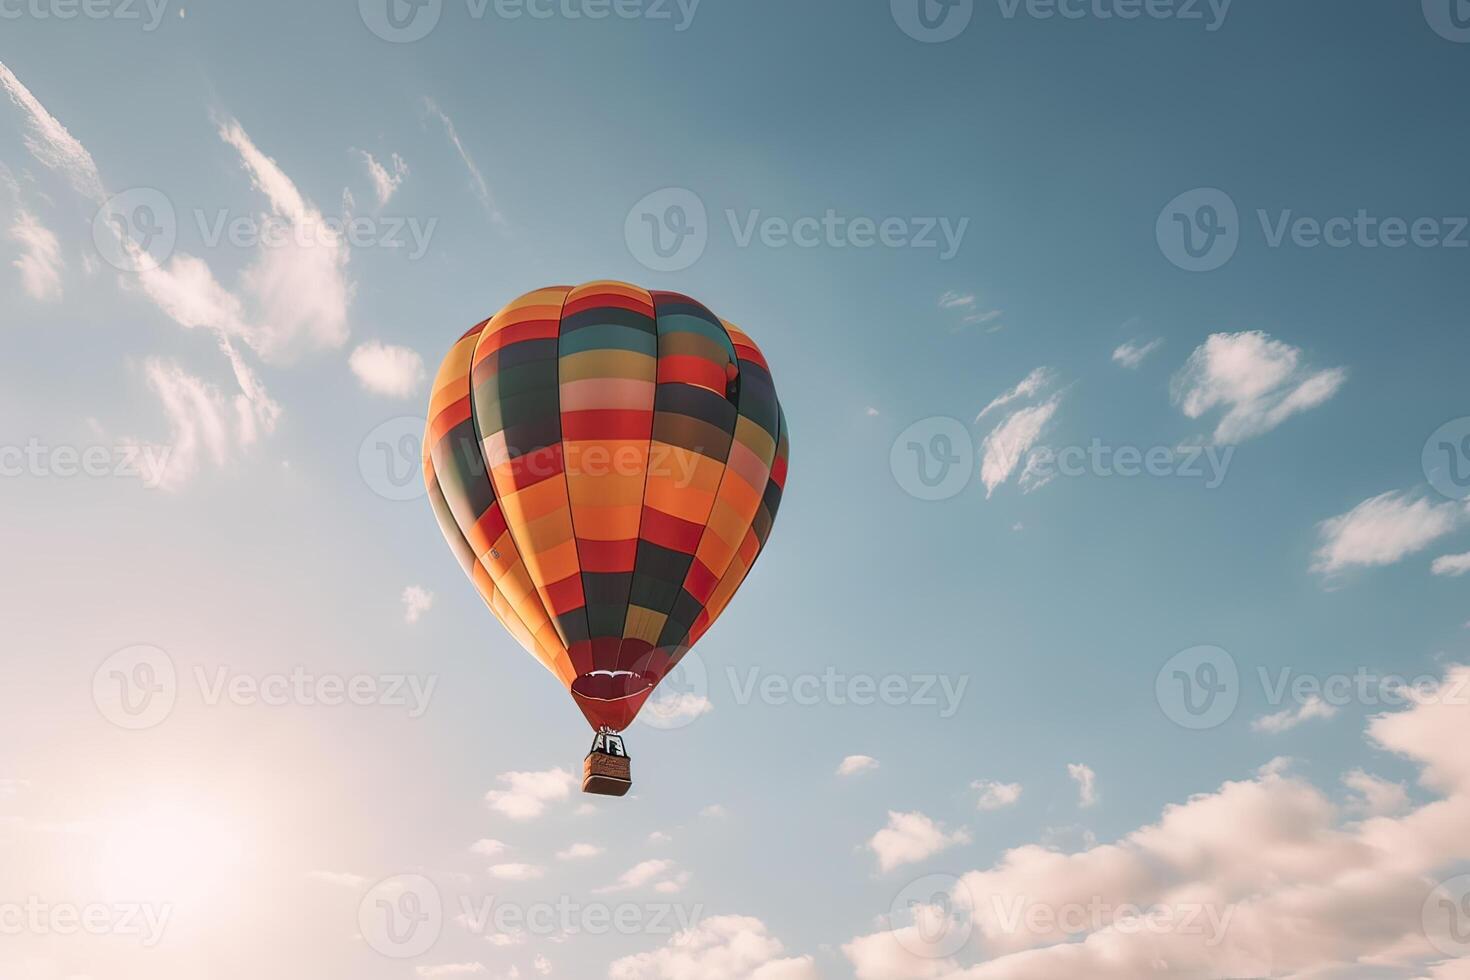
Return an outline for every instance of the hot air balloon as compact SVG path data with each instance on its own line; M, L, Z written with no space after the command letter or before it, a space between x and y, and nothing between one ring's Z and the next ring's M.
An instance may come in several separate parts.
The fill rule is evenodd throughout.
M788 432L767 362L751 338L688 296L606 281L529 292L461 336L440 365L431 396L422 462L430 502L448 543L489 608L515 639L562 682L597 735L584 764L583 791L621 797L631 786L630 763L621 737L653 690L723 612L768 541L787 474Z

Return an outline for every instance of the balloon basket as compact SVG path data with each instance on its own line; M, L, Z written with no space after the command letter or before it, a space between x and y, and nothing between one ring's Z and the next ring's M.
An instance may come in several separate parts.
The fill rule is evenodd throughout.
M598 734L589 753L585 758L582 791L590 794L622 797L631 789L631 761L618 735L605 731Z

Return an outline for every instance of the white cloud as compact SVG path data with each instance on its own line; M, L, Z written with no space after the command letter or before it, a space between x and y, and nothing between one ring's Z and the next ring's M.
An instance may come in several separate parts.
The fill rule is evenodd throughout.
M973 294L950 290L942 294L939 300L939 308L944 309L973 308L978 298Z
M25 209L18 209L8 234L9 238L21 247L23 253L11 263L20 273L22 286L26 294L39 302L60 299L62 295L61 271L64 265L59 242L55 234L43 225L35 215Z
M501 774L498 779L508 787L503 790L492 790L486 793L486 802L495 811L513 820L529 820L541 815L549 803L567 799L575 782L572 774L560 768L535 772L509 772Z
M650 859L638 863L623 873L614 884L594 890L598 893L610 893L634 890L645 887L650 887L661 893L674 893L681 889L691 876L686 872L680 871L674 861L667 859Z
M312 880L336 886L355 889L367 884L367 878L356 874L326 871L312 871L306 876Z
M377 204L381 208L388 203L408 173L408 167L397 153L392 153L386 168L370 152L361 150L359 152L366 166L374 188Z
M641 712L659 724L671 727L675 727L708 713L714 709L713 703L705 696L687 692L649 699L645 704Z
M1038 394L1053 382L1053 375L1051 370L1043 366L1034 370L1013 388L995 397L977 416L975 420L977 423L991 412L1019 399L1030 398Z
M439 978L477 975L481 975L487 972L483 964L475 962L434 965L420 965L415 968L416 974L425 980L439 980Z
M842 760L837 769L837 776L851 776L880 767L878 761L870 756L862 755L849 755Z
M242 283L259 306L260 322L246 338L266 360L288 360L304 350L338 348L348 337L348 313L354 288L346 273L350 252L342 236L329 228L321 212L304 197L276 162L256 147L238 122L231 120L220 124L219 137L236 150L255 187L265 195L275 217L288 223L293 231L284 242L261 247L255 261L242 272Z
M987 489L987 497L991 496L996 488L1005 483L1041 437L1059 407L1060 395L1055 395L1040 405L1021 409L1008 416L987 435L982 444L981 478ZM1028 477L1024 490L1036 489L1046 482L1035 479L1028 462Z
M25 114L27 127L24 143L31 154L49 168L60 171L67 177L77 191L92 202L100 204L106 197L95 162L84 146L41 104L4 63L0 61L0 85L14 104Z
M982 811L994 811L1016 804L1021 796L1024 788L1018 783L1005 783L989 780L976 780L970 787L978 792L977 808Z
M647 841L651 844L664 844L672 841L672 837L668 833L661 831L653 831L648 836Z
M247 389L230 399L212 384L192 374L174 362L151 357L143 364L146 381L160 400L171 429L167 444L151 444L129 441L138 448L138 460L148 462L152 471L142 475L146 486L176 491L194 477L206 460L218 468L226 465L237 453L255 442L261 430L273 430L280 408L257 391ZM247 373L236 377L249 383L254 378Z
M1445 941L1445 924L1425 919L1421 911L1435 883L1470 859L1470 755L1462 751L1470 735L1464 695L1470 690L1470 667L1453 666L1437 690L1414 692L1409 709L1374 717L1367 727L1373 744L1419 764L1419 784L1439 798L1417 808L1347 821L1326 795L1277 764L1165 809L1158 821L1111 842L1071 854L1032 844L1011 849L992 868L965 873L951 897L956 921L974 924L970 942L960 953L990 957L967 967L945 961L940 968L886 931L843 946L861 980L910 976L965 980L1054 980L1059 977L1117 980L1217 976L1349 977L1348 967L1373 967L1402 976L1424 975L1445 958L1430 944L1431 935ZM1075 912L1080 918L1027 916L1034 909ZM1402 801L1389 792L1382 807L1403 810ZM947 935L942 924L928 935Z
M1112 361L1128 369L1137 369L1149 356L1160 348L1164 342L1161 337L1145 343L1126 342L1116 348L1112 355Z
M710 804L701 809L700 816L707 818L722 819L729 816L729 812L727 808L720 804Z
M1288 707L1278 712L1258 718L1251 722L1251 730L1272 734L1279 734L1290 730L1309 720L1320 719L1330 719L1337 714L1338 709L1314 694L1293 707Z
M1318 527L1320 544L1311 569L1323 574L1333 574L1355 566L1373 567L1393 564L1410 554L1420 551L1457 528L1465 515L1464 506L1451 502L1438 503L1404 493L1389 492L1364 501L1346 513L1322 522Z
M408 398L418 390L425 378L425 367L421 356L411 349L371 340L358 345L349 356L349 366L363 387L370 392L395 398Z
M575 843L567 848L556 853L556 858L563 861L585 859L597 856L604 852L604 848L598 845L586 843Z
M538 866L525 863L504 863L494 865L488 868L489 875L494 878L507 881L526 881L538 879L544 876L544 870Z
M498 840L485 838L477 841L469 847L471 852L481 857L498 857L509 851L507 845Z
M426 98L424 102L426 110L440 121L446 133L470 175L472 189L494 224L502 226L506 225L506 220L496 206L486 182L478 167L461 140L455 125L448 115L431 99Z
M1356 769L1344 775L1342 782L1357 795L1350 805L1352 810L1370 817L1391 816L1402 812L1409 807L1409 798L1404 786L1367 773L1361 769Z
M432 593L420 586L411 585L406 587L401 594L401 601L404 607L404 618L406 623L412 624L418 622L422 617L433 605L434 597Z
M1458 577L1470 571L1470 552L1458 554L1440 556L1433 561L1431 569L1434 575Z
M923 860L956 844L966 843L971 839L964 829L947 832L942 825L922 813L889 811L887 825L870 838L866 845L877 855L880 870L886 872L903 865Z
M1068 763L1067 768L1069 777L1077 784L1079 797L1079 806L1085 808L1091 807L1097 802L1098 796L1096 786L1096 774L1088 765L1077 763Z
M1237 443L1272 430L1294 414L1322 405L1334 395L1348 378L1345 369L1309 370L1300 367L1301 351L1257 330L1232 334L1216 333L1195 350L1172 382L1172 395L1187 417L1196 419L1217 408L1225 410L1212 436L1217 443Z
M543 955L539 954L534 957L533 964L533 968L536 973L543 976L550 975L552 971L552 965L549 959Z
M691 928L675 934L666 945L653 951L622 957L611 964L608 975L611 980L818 980L819 976L812 956L786 957L782 942L770 936L764 923L752 916L713 916Z

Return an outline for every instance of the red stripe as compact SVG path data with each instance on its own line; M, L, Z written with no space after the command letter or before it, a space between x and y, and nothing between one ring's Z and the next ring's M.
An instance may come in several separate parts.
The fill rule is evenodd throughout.
M658 359L657 381L661 384L672 383L683 383L699 386L721 393L726 390L727 382L724 367L702 357L691 355L666 355Z
M561 618L585 605L580 573L575 573L563 579L545 586L544 591L551 604L551 611L553 615Z
M452 429L470 418L471 412L470 397L466 395L445 407L434 419L430 427L429 438L432 446L436 444Z
M630 572L634 569L637 546L637 539L631 539L620 541L599 541L580 538L576 542L580 562L583 572L604 573L619 573Z
M560 325L558 320L537 319L511 325L501 328L497 332L482 340L477 352L477 360L491 353L502 349L512 344L534 339L553 339L559 337Z
M477 555L487 552L508 528L501 508L497 502L492 504L478 520L466 536Z
M740 343L734 344L738 359L751 361L763 367L769 373L770 369L768 364L760 351L756 348L752 346Z
M770 477L773 482L779 487L784 488L787 475L788 465L787 457L783 456L777 456L772 465Z
M626 439L638 440L651 438L653 412L627 409L594 409L561 413L562 437L564 441Z
M718 583L718 578L697 558L692 562L684 584L684 589L688 592L703 605L707 605L709 599Z
M562 475L564 468L561 443L558 443L512 459L506 470L498 470L497 474L503 474L509 481L513 489L518 490L534 485L546 479Z
M580 297L564 306L562 319L590 310L608 308L627 310L643 314L651 318L656 314L651 305L621 294L610 292L597 292Z
M474 326L465 332L460 339L461 341L467 338L475 335L481 332L489 322L489 320L485 320Z
M640 537L644 540L686 554L692 554L696 552L704 527L646 506L642 510Z

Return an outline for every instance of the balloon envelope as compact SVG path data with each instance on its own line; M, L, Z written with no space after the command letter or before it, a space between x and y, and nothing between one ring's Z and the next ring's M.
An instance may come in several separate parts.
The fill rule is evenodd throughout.
M766 361L750 337L687 296L598 281L578 287L551 287L526 294L465 334L445 357L434 383L424 444L424 474L434 512L447 540L488 606L512 635L562 681L594 729L624 730L654 688L724 610L768 540L786 479L788 444L785 421Z

